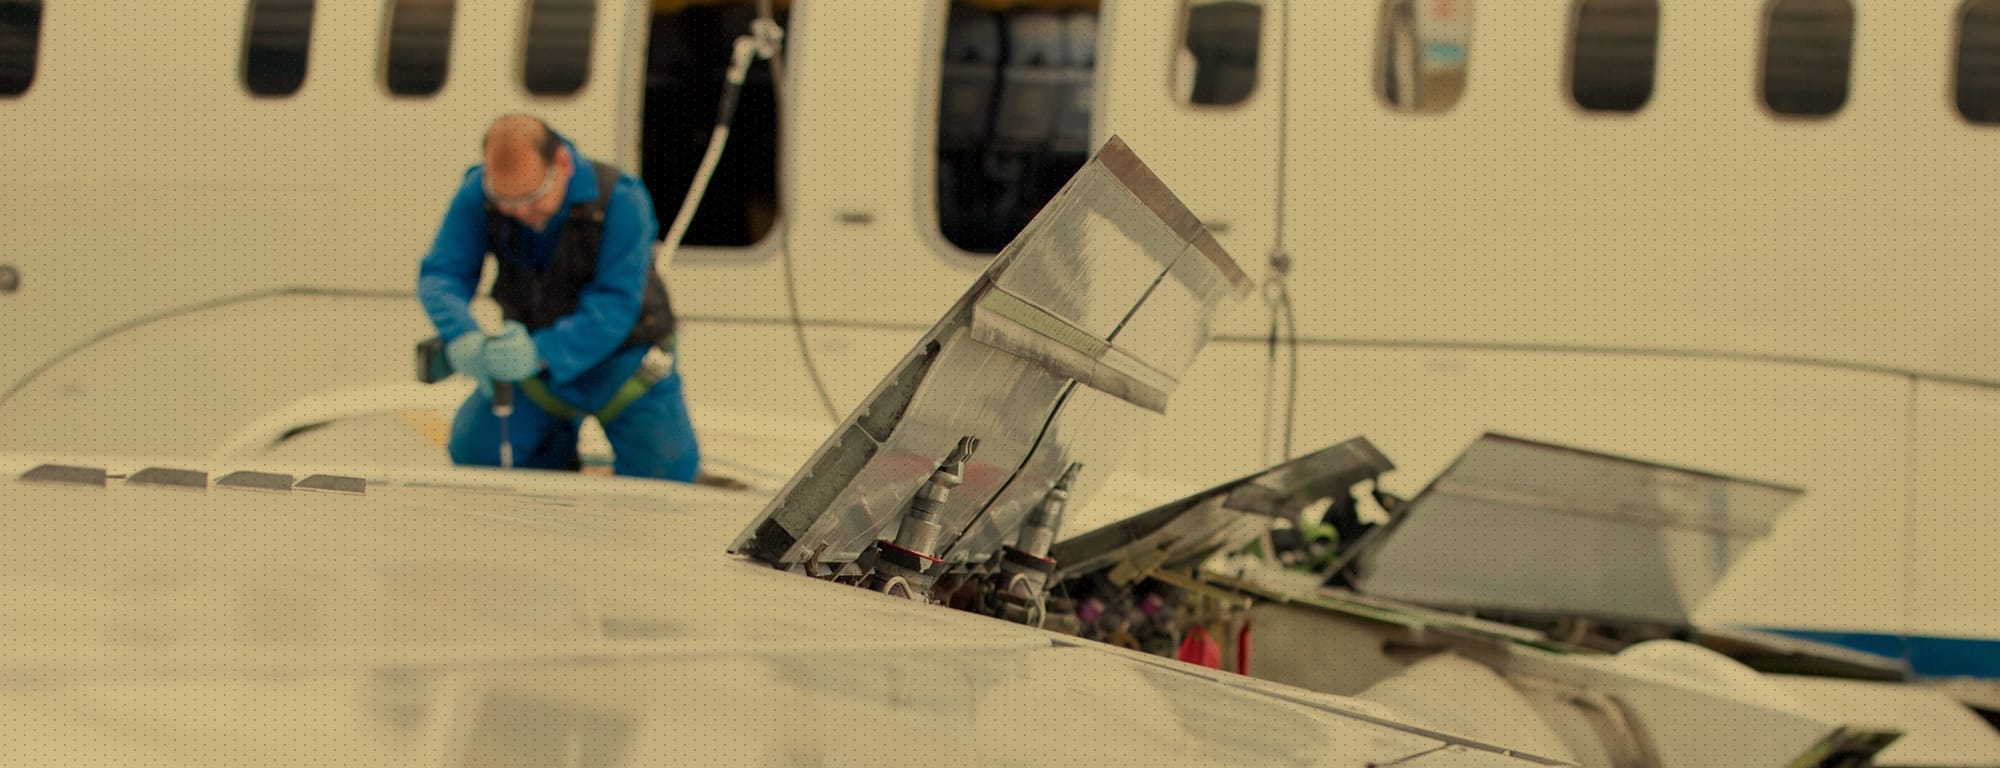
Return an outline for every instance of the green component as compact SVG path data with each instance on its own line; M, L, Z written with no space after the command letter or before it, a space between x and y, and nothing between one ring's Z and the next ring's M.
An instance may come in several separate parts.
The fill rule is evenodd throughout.
M643 364L640 369L622 384L605 406L591 415L595 416L600 424L608 424L667 374L650 372ZM540 409L553 416L564 419L572 419L584 415L584 411L557 398L550 392L538 377L531 377L517 382L521 392ZM663 349L674 350L676 341L671 335Z
M521 392L539 408L553 416L563 419L572 419L582 416L585 412L555 397L538 378L531 377L518 383ZM646 392L653 383L636 376L624 382L605 407L594 413L600 424L608 423Z

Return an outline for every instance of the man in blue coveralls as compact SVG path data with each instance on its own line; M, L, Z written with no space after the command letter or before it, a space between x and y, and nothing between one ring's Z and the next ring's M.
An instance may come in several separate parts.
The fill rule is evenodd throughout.
M650 197L640 180L580 156L573 144L533 116L508 114L492 123L482 142L483 164L469 169L446 212L432 248L421 263L417 285L419 299L442 337L452 366L479 383L454 419L448 451L457 464L499 465L502 428L519 466L558 469L578 468L577 434L585 414L597 416L613 449L615 474L694 481L700 458L674 358L674 320L663 283L654 268L653 247L658 228ZM468 311L488 253L495 254L498 272L492 291L506 318L502 332L488 338ZM505 423L493 413L492 382L516 382L521 402Z

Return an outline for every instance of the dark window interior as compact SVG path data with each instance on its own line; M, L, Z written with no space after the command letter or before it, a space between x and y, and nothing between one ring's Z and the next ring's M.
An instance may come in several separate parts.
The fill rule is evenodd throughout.
M1654 82L1659 30L1659 0L1583 0L1577 7L1570 69L1573 99L1584 109L1602 111L1635 111L1644 106L1651 96Z
M524 84L529 93L537 95L566 95L578 91L588 80L597 5L595 0L533 0L530 7L523 64Z
M1958 33L1954 88L1956 106L1965 119L1978 124L2000 124L2000 0L1970 0L1963 7Z
M0 96L18 96L27 91L34 79L38 57L42 10L41 0L14 0L0 2Z
M243 60L243 79L251 93L261 96L284 96L293 94L300 88L306 73L315 3L311 0L254 0L250 8Z
M441 88L447 76L456 0L398 0L392 8L389 22L388 47L384 61L384 81L391 92L398 95L432 95Z
M1853 9L1847 0L1776 0L1768 7L1761 92L1768 107L1781 114L1804 116L1828 116L1840 110L1848 96L1854 19Z
M938 213L941 232L955 247L974 253L994 253L1011 240L1089 157L1091 89L1094 81L1097 13L1091 8L1056 11L1027 6L996 12L969 3L953 3L948 21L940 101L938 159Z
M753 2L692 5L682 10L656 13L652 16L642 122L641 173L654 202L662 239L666 236L707 149L715 124L735 39L748 33L756 12ZM734 111L728 143L685 235L684 245L742 247L759 242L773 227L778 215L777 172L777 116L771 67L761 60L751 67ZM776 22L785 25L788 13L774 10Z
M1260 4L1239 0L1225 0L1189 8L1185 44L1195 63L1190 103L1219 106L1239 104L1248 98L1256 86L1263 10Z

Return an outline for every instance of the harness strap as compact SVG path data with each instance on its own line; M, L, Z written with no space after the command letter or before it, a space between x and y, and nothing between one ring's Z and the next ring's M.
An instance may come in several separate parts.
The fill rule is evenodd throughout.
M646 393L651 387L671 374L671 362L656 366L650 359L659 348L648 352L649 358L619 388L605 406L590 415L595 416L600 424L609 424L634 402ZM547 388L539 376L533 376L516 383L521 393L543 411L558 418L567 420L582 417L584 411L554 396ZM671 336L664 348L671 351L674 347L674 340Z
M546 387L538 376L518 381L517 385L520 390L529 400L546 413L564 420L573 419L583 415L583 412L555 397Z

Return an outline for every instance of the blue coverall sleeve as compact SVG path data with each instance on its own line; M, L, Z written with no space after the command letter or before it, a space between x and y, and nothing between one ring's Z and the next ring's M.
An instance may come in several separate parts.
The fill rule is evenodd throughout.
M446 211L432 247L420 264L417 286L418 298L443 339L450 341L466 333L480 330L470 311L470 303L478 286L486 255L485 211L479 168L469 171Z
M650 196L641 184L628 177L621 177L612 190L612 199L607 202L604 229L593 280L582 289L575 311L533 334L538 353L546 362L552 379L556 384L568 383L615 352L630 333L640 311L658 229Z

